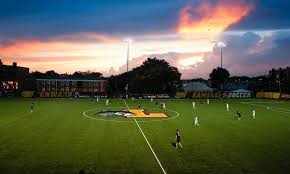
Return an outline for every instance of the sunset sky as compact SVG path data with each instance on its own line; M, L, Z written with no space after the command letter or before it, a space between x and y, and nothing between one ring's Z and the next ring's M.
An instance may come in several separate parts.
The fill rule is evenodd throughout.
M182 79L199 78L207 78L211 70L220 65L220 51L217 45L217 41L222 41L228 46L224 48L224 67L228 69L232 75L254 75L265 74L270 68L274 68L290 66L290 12L290 0L284 0L63 0L59 1L55 0L0 0L0 58L4 64L10 64L16 60L20 66L29 67L31 71L41 71L54 70L59 73L71 73L75 71L99 71L105 76L114 75L125 71L127 45L123 40L129 37L135 40L131 43L130 62L130 69L139 65L148 57L156 57L168 61L172 66L176 66L182 74Z

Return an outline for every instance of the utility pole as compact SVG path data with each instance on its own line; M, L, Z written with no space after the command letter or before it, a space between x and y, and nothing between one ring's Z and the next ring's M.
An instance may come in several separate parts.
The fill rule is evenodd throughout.
M129 85L128 87L129 83L129 78L128 74L129 70L129 65L130 51L130 44L133 40L131 38L127 38L126 40L125 38L125 42L127 42L127 63L126 61L127 67L127 72L126 70L127 76L127 83L125 87L125 92L126 90L125 94L126 100L128 97L128 91Z
M223 58L222 47L221 48L221 68L223 68L222 63Z
M220 60L221 58L220 63L221 63L220 67L223 68L223 48L226 47L226 44L222 42L218 42L217 45L220 49L221 53L220 54Z

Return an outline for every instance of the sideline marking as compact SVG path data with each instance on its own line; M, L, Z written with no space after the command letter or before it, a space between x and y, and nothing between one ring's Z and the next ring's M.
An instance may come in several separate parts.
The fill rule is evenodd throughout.
M162 170L163 173L166 174L166 173L163 167L154 151L146 137L141 128L139 124L135 118L134 119L134 120L139 129L147 143L150 149L153 154L159 165ZM124 102L128 109L129 109L129 108L125 100L123 99Z
M282 113L286 113L289 114L290 112L290 110L282 108L273 107L259 104L255 104L250 102L240 102L240 103L254 106L258 106L262 107L269 108L269 110L278 112Z

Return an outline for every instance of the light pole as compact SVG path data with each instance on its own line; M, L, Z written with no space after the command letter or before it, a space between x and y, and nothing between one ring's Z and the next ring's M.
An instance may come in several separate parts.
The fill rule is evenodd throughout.
M126 100L128 97L128 87L129 79L128 74L129 68L129 64L130 50L130 43L134 42L133 41L133 39L129 38L127 38L123 41L127 42L127 63L126 61L127 67L127 72L126 70L127 74L127 83L125 88L126 94L125 93L126 96Z
M281 82L280 71L278 71L277 78L278 80L279 90L280 96L281 94Z
M222 49L227 46L226 45L224 42L218 42L217 45L219 47L221 51L220 57L221 61L221 66L219 67L223 68L223 54Z

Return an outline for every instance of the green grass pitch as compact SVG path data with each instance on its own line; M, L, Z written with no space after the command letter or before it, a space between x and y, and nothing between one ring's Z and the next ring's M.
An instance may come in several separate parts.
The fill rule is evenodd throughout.
M78 173L82 168L87 173L105 173L128 174L139 173L154 174L163 173L159 165L133 118L105 118L95 115L95 111L109 109L127 109L123 100L113 100L110 106L106 108L104 99L99 102L83 99L0 99L0 173L7 174L13 173L17 174L30 173ZM243 173L288 173L290 169L290 102L278 102L271 100L211 100L208 106L205 100L196 100L196 110L192 109L192 100L158 100L166 103L167 113L171 115L170 119L136 119L152 148L167 174L218 173L236 174ZM129 108L136 108L140 104L150 111L160 111L155 104L145 100L126 100ZM176 128L180 130L183 149L174 147ZM193 127L193 114L198 115L200 127ZM240 122L234 118L236 111L240 111L242 115ZM33 101L35 105L35 111L30 114L30 106ZM250 118L254 107L256 111L256 119ZM230 105L230 112L225 111L227 101Z

